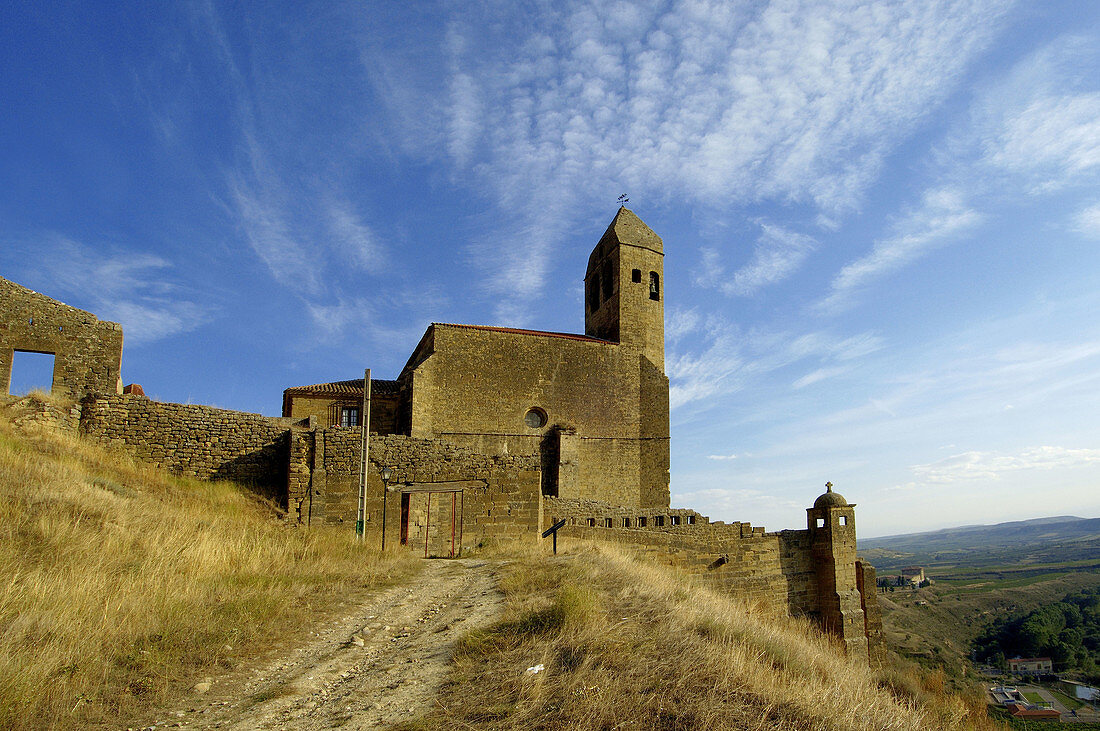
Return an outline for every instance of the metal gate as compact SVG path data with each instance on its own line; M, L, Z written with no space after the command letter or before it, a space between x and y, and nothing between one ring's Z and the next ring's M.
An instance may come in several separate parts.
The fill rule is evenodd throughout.
M417 550L422 543L425 557L455 557L461 554L462 538L463 486L449 486L445 483L430 483L419 485L410 485L402 490L401 503L401 523L400 534L401 544Z

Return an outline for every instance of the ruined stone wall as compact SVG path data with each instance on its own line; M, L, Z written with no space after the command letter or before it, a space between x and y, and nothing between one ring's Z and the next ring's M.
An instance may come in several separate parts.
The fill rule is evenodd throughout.
M454 491L456 546L469 548L487 540L537 540L542 519L539 463L536 455L486 455L436 439L420 439L397 435L372 436L370 441L365 524L366 539L380 543L384 508L388 546L400 546L402 494L408 492L407 544L419 551L428 537L428 555L450 555L451 493L434 493L430 516L427 495L430 490ZM340 429L294 430L290 435L289 498L291 518L305 524L324 523L354 525L357 516L362 437L358 430ZM393 470L388 491L384 491L379 469L384 465Z
M872 565L862 560L856 560L856 572L858 583L858 590L862 599L869 659L871 663L877 665L882 663L885 659L886 650L880 605L877 600L877 589L876 570Z
M207 406L157 402L141 395L93 395L84 400L81 418L81 433L104 444L121 446L138 458L178 474L207 479L229 479L253 486L261 493L280 502L284 502L287 483L288 445L287 433L294 420L226 410Z
M54 364L52 389L55 394L79 399L90 393L117 393L121 391L121 360L123 333L119 324L98 320L93 314L68 306L0 277L0 394L7 395L10 389L11 371L15 351L22 351L54 354Z
M596 340L435 324L430 335L431 352L412 371L411 436L438 438L484 452L499 454L541 454L561 432L561 472L556 487L558 496L594 499L617 505L668 506L668 428L667 381L661 373L649 374L643 390L639 351ZM533 429L525 423L524 416L532 408L542 409L547 416L545 425ZM664 388L652 386L658 380Z

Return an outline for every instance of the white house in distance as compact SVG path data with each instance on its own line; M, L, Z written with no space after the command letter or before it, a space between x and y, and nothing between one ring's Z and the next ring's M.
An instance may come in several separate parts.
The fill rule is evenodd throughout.
M1048 657L1026 658L1018 657L1007 660L1010 672L1023 675L1038 674L1049 674L1053 672L1053 668L1052 659Z

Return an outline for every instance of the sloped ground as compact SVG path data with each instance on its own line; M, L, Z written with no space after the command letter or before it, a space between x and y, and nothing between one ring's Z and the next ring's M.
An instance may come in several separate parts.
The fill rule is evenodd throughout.
M334 728L367 729L387 726L419 715L432 706L441 685L449 673L449 660L455 641L465 633L484 627L498 617L504 599L496 585L501 562L481 559L427 560L422 572L412 583L380 592L349 613L304 633L302 645L284 653L261 669L213 679L213 689L206 695L195 694L181 707L157 718L154 725L206 729L298 729L309 731Z
M70 427L70 405L34 395L24 399L0 399L0 727L6 730L117 727L168 703L204 678L248 665L309 625L332 616L346 600L409 578L422 564L407 555L381 555L356 542L350 531L301 531L282 524L274 508L234 485L177 478L77 438Z

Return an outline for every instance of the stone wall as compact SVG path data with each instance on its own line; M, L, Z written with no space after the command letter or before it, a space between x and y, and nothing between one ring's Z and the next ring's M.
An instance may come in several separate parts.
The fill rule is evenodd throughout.
M877 591L876 570L872 565L862 560L857 560L856 565L858 589L862 598L869 659L872 664L881 664L885 659L886 648L880 606L877 600Z
M451 523L455 526L456 551L490 540L521 539L536 541L542 520L539 460L533 455L486 455L436 439L420 439L398 435L370 436L364 531L367 540L381 543L384 512L388 547L406 544L419 550L426 542L428 555L450 555ZM307 525L317 523L354 525L357 516L362 437L358 430L332 428L311 430L294 429L290 434L288 500L291 519ZM393 470L386 491L379 474L383 465ZM402 507L408 515L402 532Z
M855 526L852 505L808 510L808 530L789 530L771 534L752 524L713 522L689 509L641 510L603 505L589 501L547 498L544 507L544 528L564 518L568 523L559 531L559 540L579 539L611 542L625 546L661 562L701 576L720 589L776 613L810 617L843 642L849 654L878 663L883 654L881 616L877 601L873 567L855 558Z
M83 434L102 443L121 446L138 458L178 474L207 479L229 479L254 487L259 492L281 503L285 501L288 459L288 432L295 420L227 410L206 406L160 402L136 395L101 395L88 396L83 403L80 428Z
M54 354L52 393L79 399L90 393L121 393L121 361L123 334L119 324L98 320L93 314L69 306L4 279L0 277L0 395L9 394L13 359L16 351Z
M556 483L547 485L547 494L635 506L668 506L668 424L667 379L636 350L582 336L438 324L431 327L410 362L411 395L409 433L415 437L438 438L485 453L545 455L548 450L558 457ZM534 408L545 414L545 423L531 427L524 418Z
M312 395L295 395L289 398L288 411L283 414L298 421L312 416L316 425L323 428L339 427L340 411L341 407L351 407L362 410L362 397L330 396L322 394ZM392 434L397 432L397 416L400 400L398 395L371 396L370 431L384 434Z

